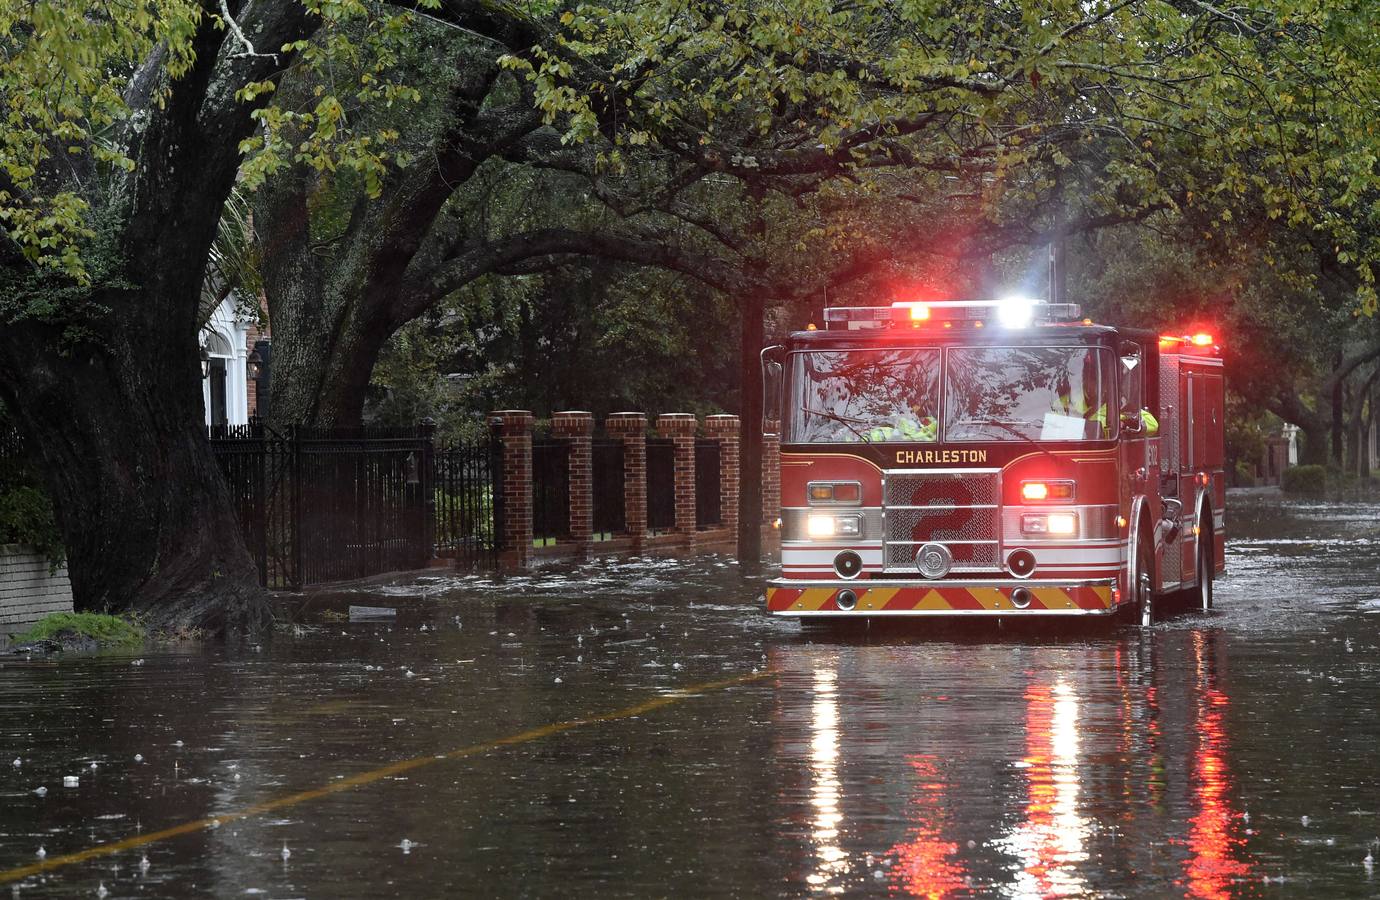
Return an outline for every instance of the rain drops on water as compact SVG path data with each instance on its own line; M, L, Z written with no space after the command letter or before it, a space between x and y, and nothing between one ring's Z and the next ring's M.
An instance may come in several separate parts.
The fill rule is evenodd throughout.
M63 777L63 786L67 788L74 788L79 786L79 780L78 776L73 775L69 775Z
M22 766L22 762L20 758L14 758L12 765L17 768Z
M108 896L109 892L102 880L101 881L96 892L97 898L104 898Z
M41 797L45 796L48 791L45 786L39 786L34 792L37 796Z
M285 862L291 857L291 851L285 841L280 852L281 859Z
M184 746L184 742L180 740L178 740L174 742L174 746L180 748Z
M46 849L41 845L38 850L36 855L39 860L46 858Z
M144 853L141 858L139 865L141 872L147 872L151 865L146 853Z
M134 760L137 763L142 763L144 758L143 758L142 754L135 753Z
M407 838L403 838L399 845L400 849L403 851L404 855L410 854L413 848L420 845Z
M1303 827L1308 827L1310 823L1310 818L1307 814L1300 817L1300 821Z

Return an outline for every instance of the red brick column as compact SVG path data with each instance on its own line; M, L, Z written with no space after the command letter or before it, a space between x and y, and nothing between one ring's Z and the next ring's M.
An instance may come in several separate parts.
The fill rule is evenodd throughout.
M641 553L645 547L647 532L646 432L648 423L645 414L638 412L621 412L609 415L604 422L605 431L612 437L623 441L625 525L632 542L632 552Z
M694 445L697 422L693 413L669 413L658 416L656 425L659 436L672 439L674 443L675 491L675 533L692 534L696 526L695 479Z
M533 531L532 478L532 427L535 420L529 410L505 410L490 413L490 426L502 446L503 546L499 558L500 567L507 571L521 570L527 566L532 556Z
M740 421L737 415L720 414L707 416L704 425L707 436L718 441L720 454L720 499L722 526L728 529L736 542L739 514L739 487L740 467L739 458L740 448L739 443Z
M766 424L768 433L763 438L762 467L762 493L764 530L771 530L775 521L780 515L781 502L780 491L780 448L779 423L773 421Z
M551 430L552 437L568 439L570 448L568 458L569 522L571 539L580 555L588 556L592 550L593 509L592 504L592 448L593 414L585 411L554 412Z

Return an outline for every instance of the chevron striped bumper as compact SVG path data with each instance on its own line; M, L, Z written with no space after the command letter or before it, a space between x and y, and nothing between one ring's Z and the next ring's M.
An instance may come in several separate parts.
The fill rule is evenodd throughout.
M1116 608L1115 581L1073 581L959 580L939 582L870 580L850 581L809 581L780 579L770 582L766 593L769 614L789 617L828 616L1078 616L1111 614ZM836 600L844 590L856 594L856 607L850 610L841 609ZM1022 588L1029 592L1028 604L1022 608L1013 603L1012 594Z

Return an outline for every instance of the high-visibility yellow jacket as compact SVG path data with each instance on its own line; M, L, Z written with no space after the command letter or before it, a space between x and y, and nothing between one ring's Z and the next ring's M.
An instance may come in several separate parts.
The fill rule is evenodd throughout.
M922 442L934 442L937 438L937 420L931 417L924 417L918 422L905 418L899 419L895 425L879 425L872 428L869 434L869 441L882 442L896 440Z

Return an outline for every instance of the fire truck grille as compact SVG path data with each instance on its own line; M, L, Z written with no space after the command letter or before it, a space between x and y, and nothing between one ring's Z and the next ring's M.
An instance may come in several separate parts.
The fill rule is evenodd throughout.
M953 572L979 572L999 570L1000 485L998 472L988 472L887 474L884 485L885 544L884 569L888 572L912 572L916 570L915 555L920 546L929 542L939 542L947 546L953 557Z

